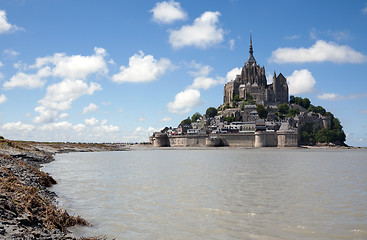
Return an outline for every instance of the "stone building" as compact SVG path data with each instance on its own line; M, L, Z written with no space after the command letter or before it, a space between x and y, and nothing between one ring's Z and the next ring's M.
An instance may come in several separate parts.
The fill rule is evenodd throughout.
M274 71L273 82L272 84L267 84L267 81L265 73L265 68L258 65L253 55L252 38L250 34L249 57L242 70L240 75L237 75L235 79L225 84L224 89L224 97L223 102L224 104L231 103L235 95L239 95L240 98L247 99L248 95L251 95L256 102L256 104L271 105L277 105L288 102L288 86L286 78L280 73L277 77Z

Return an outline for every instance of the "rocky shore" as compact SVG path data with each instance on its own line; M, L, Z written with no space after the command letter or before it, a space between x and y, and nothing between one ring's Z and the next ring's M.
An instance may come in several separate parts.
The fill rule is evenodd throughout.
M50 162L54 160L53 155L57 153L95 151L118 151L127 149L125 145L107 144L53 143L13 141L4 139L0 139L0 213L1 217L0 226L0 239L76 239L72 234L67 231L68 227L76 225L89 225L89 223L80 216L70 216L65 210L56 208L56 202L57 198L56 194L47 188L57 183L51 176L39 170L41 165ZM99 239L95 237L87 238L81 239Z

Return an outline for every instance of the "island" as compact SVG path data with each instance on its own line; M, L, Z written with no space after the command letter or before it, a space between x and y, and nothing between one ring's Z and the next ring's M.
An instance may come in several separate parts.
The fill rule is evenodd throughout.
M217 108L209 107L205 114L195 113L191 118L183 119L177 128L166 127L159 132L155 132L149 139L150 143L156 147L216 147L223 146L246 147L297 147L301 145L312 145L345 146L346 136L339 121L332 113L328 112L321 106L314 106L308 98L289 96L289 91L287 80L283 75L274 73L272 83L268 85L265 73L265 68L257 64L253 53L252 38L250 34L249 56L242 69L240 74L224 85L224 91L223 104Z

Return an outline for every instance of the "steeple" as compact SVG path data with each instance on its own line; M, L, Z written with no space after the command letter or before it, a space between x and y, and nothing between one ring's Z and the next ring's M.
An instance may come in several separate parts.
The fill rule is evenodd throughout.
M249 52L250 54L248 59L248 63L256 63L256 61L253 55L252 39L252 34L250 31L250 41Z

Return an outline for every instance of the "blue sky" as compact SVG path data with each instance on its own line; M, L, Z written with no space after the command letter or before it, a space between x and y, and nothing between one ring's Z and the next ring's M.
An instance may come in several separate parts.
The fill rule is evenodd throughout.
M367 1L246 1L234 0L212 1L130 1L10 0L0 2L0 135L10 139L49 141L116 142L148 141L148 134L167 126L177 126L180 121L196 112L204 113L209 106L218 107L223 102L223 85L233 77L247 61L250 30L253 36L254 55L258 63L265 67L267 76L272 76L275 70L288 78L291 94L309 98L314 105L321 105L340 119L347 136L347 143L354 146L367 146Z

